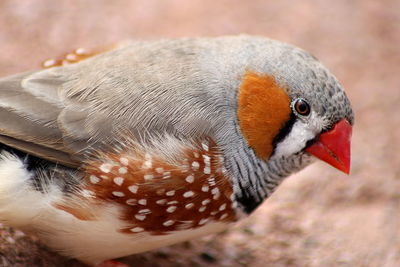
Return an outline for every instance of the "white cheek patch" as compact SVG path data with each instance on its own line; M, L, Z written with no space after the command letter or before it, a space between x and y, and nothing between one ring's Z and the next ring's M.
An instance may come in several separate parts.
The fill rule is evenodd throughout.
M302 120L297 120L293 126L290 132L281 142L277 144L273 157L289 156L301 151L305 146L308 141L314 139L318 132L322 129L324 124L323 119L317 117L313 113L308 122L300 121Z

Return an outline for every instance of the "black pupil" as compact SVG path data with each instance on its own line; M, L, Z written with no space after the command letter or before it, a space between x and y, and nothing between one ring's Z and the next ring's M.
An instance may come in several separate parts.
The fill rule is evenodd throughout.
M303 115L307 115L309 112L309 106L306 102L302 100L298 100L296 104L296 108L297 112Z

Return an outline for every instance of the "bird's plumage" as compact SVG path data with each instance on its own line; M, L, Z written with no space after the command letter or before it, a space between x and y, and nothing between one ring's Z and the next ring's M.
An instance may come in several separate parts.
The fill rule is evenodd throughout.
M33 180L40 190L27 193L34 199L44 195L46 200L42 210L37 212L41 217L54 216L49 223L39 220L30 226L35 230L47 232L42 237L50 242L50 246L91 263L142 251L222 229L221 222L233 222L242 212L250 213L271 193L283 178L307 165L311 158L304 150L342 119L353 124L353 114L348 99L335 77L312 56L305 51L286 44L260 37L244 36L131 42L77 63L5 77L0 80L0 142L10 153L17 150L50 162L46 167L36 170L14 170L21 181ZM118 238L110 239L111 252L93 249L100 237L93 237L95 230L85 240L87 250L66 235L77 236L79 227L88 228L91 224L111 237L113 232ZM298 112L293 103L301 98L310 108L310 113L304 116ZM3 159L23 169L24 159L7 154ZM137 240L158 234L167 236L158 244L159 237L150 238L147 246L140 247ZM192 203L201 215L190 221L187 208ZM11 199L4 197L0 201L0 220L7 219L13 211L1 212L1 206ZM0 167L0 192L12 191L12 187L3 185ZM157 201L170 202L161 213ZM115 248L120 242L130 242L126 249ZM207 196L208 192L201 189L206 186L214 194ZM170 194L156 192L164 187ZM29 191L29 185L25 185L20 191ZM180 194L179 200L174 198L175 192ZM14 224L21 226L23 218ZM67 234L59 234L63 227ZM221 195L214 199L217 190ZM119 218L106 219L114 215Z

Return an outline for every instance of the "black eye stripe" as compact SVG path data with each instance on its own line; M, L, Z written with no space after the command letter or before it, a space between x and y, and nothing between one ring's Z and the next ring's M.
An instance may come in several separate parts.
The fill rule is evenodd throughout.
M273 141L273 151L271 155L272 156L274 155L276 147L277 147L278 143L282 142L289 134L292 130L293 126L300 116L306 116L310 114L311 110L311 108L307 102L307 101L301 98L298 98L293 101L292 100L291 107L292 111L289 119L280 130L277 136L276 135Z
M289 134L293 127L297 119L293 112L292 112L289 119L281 129L276 137L274 138L273 143L273 152L271 155L271 156L274 154L277 144L287 137L288 133Z

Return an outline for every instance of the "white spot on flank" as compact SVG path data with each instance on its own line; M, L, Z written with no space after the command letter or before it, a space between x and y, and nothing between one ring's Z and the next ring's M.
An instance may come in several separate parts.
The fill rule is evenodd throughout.
M170 201L166 204L171 205L178 204L178 201Z
M198 211L201 212L203 212L207 209L205 208L207 207L204 206L200 207Z
M92 176L91 174L89 178L91 183L93 184L97 184L100 180L97 176L93 175Z
M147 200L145 199L141 199L137 202L141 205L146 205L147 204Z
M103 172L106 173L109 173L111 170L113 166L112 165L108 163L105 163L103 164L98 168Z
M179 229L182 230L191 228L191 227L193 223L193 221L181 221L182 224L179 226Z
M188 159L185 158L183 161L183 166L185 170L189 168L189 163Z
M165 193L167 194L165 195L170 196L174 196L175 194L175 190L172 190Z
M156 203L156 204L161 205L165 205L167 203L167 199L159 199L161 200L157 200Z
M203 185L201 189L203 192L208 192L209 190L209 186L207 185Z
M211 195L212 194L214 195L219 194L219 188L215 187L217 188L213 188L211 191Z
M105 175L100 175L101 178L105 179L109 179L109 177Z
M172 220L168 220L164 222L163 225L168 227L169 226L173 225L173 224L176 222Z
M171 172L167 171L169 172L164 172L163 175L163 179L167 179L171 177Z
M192 191L186 191L183 195L183 197L188 198L194 196L194 192Z
M194 204L192 203L188 203L190 204L186 204L185 207L186 209L190 209L194 207Z
M146 216L147 215L143 215L137 214L135 216L136 219L141 221L145 220Z
M192 175L188 175L190 176L187 176L185 180L187 181L185 182L192 183L194 182L194 176Z
M137 212L140 214L150 214L151 213L150 209L142 209Z
M207 155L203 155L203 159L206 166L209 166L210 164L210 157Z
M84 189L84 190L81 191L82 196L86 198L91 198L95 197L95 193L93 191Z
M134 227L136 228L132 228L129 230L135 233L141 232L144 231L144 228L140 227Z
M207 179L210 186L215 186L216 184L215 177L213 176L211 176Z
M208 218L204 218L200 220L198 224L201 225L203 225L208 222L209 219Z
M115 184L118 184L116 185L121 186L123 184L124 180L124 178L120 177L115 177L113 180Z
M135 199L128 199L127 201L126 199L126 204L132 206L133 206L137 204L137 200Z
M129 160L127 158L123 157L121 157L120 160L121 164L125 165L126 167L129 163Z
M220 196L220 192L218 188L214 188L211 190L211 194L215 195L213 197L214 200L217 200Z
M204 143L201 144L203 149L206 151L210 150L209 149L208 145Z
M122 167L118 169L118 172L121 174L126 174L127 172L127 168L126 167Z
M122 192L116 191L114 191L113 190L112 195L119 197L123 197L126 195Z
M194 152L193 154L195 158L199 158L199 156L200 156L198 152Z
M142 167L146 169L148 169L152 167L152 158L150 154L146 153L145 156L145 162L144 162Z
M192 164L192 169L196 171L197 170L199 169L200 164L196 161L195 160Z
M136 185L132 185L128 187L128 190L133 193L136 194L138 190L138 186Z
M173 213L177 208L176 206L171 206L169 207L165 210L169 213Z
M219 207L219 211L222 211L226 209L226 204L225 203L223 204Z
M228 215L229 214L225 213L221 215L220 220L222 220L228 217Z
M154 178L154 175L152 174L148 174L144 175L144 177L145 180L150 180Z
M202 205L206 205L210 203L212 201L210 199L206 199L202 201Z
M208 166L206 166L203 171L205 175L206 174L210 174L211 172L211 168Z
M213 216L217 214L219 212L217 211L213 211L209 214Z
M147 169L151 168L152 166L152 161L150 160L146 160L143 164L142 168Z
M159 167L155 169L156 172L160 174L162 174L164 171L165 170L161 167Z

